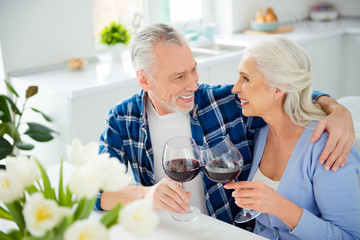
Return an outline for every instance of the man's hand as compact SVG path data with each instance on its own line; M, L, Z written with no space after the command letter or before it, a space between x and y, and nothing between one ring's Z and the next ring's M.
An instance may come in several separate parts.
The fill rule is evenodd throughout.
M189 202L191 193L184 190L179 184L172 180L168 179L164 179L155 185L150 187L145 187L147 188L147 192L144 197L152 201L154 209L162 209L173 212L178 213L184 213L189 210Z
M325 130L329 133L329 137L325 147L321 155L319 160L322 165L326 161L324 168L329 171L330 167L334 172L340 167L338 166L344 167L346 161L354 142L355 134L352 117L349 111L344 107L328 97L320 97L317 101L328 115L319 121L313 133L312 137L310 141L313 142L317 141Z

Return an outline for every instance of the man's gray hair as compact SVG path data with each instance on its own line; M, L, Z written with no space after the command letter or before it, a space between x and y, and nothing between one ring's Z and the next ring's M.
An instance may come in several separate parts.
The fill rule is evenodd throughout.
M300 45L289 39L283 36L278 35L265 38L250 45L244 50L254 57L257 64L257 70L263 74L268 85L276 88L286 93L286 96L283 105L284 112L289 116L294 123L301 126L306 126L311 120L320 120L325 114L322 110L319 105L312 103L312 76L310 59L307 53Z
M133 68L136 70L143 70L151 79L152 75L151 75L157 68L156 59L154 58L153 49L154 45L160 42L164 43L165 45L178 46L183 46L186 42L184 37L181 33L171 26L163 23L159 23L148 26L144 28L131 39L130 46L130 51L132 62Z

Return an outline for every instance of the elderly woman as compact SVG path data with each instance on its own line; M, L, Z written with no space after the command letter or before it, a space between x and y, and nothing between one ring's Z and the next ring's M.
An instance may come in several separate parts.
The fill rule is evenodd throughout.
M268 125L260 130L256 138L253 162L248 181L229 183L224 186L228 189L236 189L233 193L236 203L240 207L253 209L262 213L257 217L254 232L267 238L274 239L360 239L360 188L359 184L360 164L360 155L353 147L347 159L347 166L335 172L326 172L319 162L319 158L328 137L328 132L323 133L320 139L314 143L309 143L316 124L325 114L318 105L313 104L311 98L312 89L311 82L312 76L309 56L298 44L282 36L273 36L257 42L247 48L240 62L238 69L240 76L233 89L241 101L244 116L261 116Z

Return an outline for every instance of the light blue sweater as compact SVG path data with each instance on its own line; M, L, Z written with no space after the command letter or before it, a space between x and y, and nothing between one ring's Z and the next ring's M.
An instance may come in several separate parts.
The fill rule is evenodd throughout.
M317 122L314 121L309 124L299 139L295 147L289 160L278 187L277 192L297 205L303 208L303 213L299 222L295 229L292 232L281 220L274 216L269 216L264 213L260 214L256 219L256 224L254 232L269 239L309 239L313 240L318 239L324 240L325 239L360 239L360 188L359 184L360 164L360 154L353 148L351 151L344 168L340 168L335 172L324 170L324 166L319 163L319 158L325 146L328 137L328 133L323 133L320 139L314 143L309 142ZM252 178L258 166L265 147L269 126L265 126L258 133L256 138L253 162L252 168L248 179Z

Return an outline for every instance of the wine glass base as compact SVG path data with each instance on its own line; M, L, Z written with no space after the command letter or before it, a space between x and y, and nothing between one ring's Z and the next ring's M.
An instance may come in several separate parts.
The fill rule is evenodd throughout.
M250 209L248 211L244 211L244 209L241 209L241 211L235 218L235 222L238 223L242 223L247 222L257 217L262 212L258 212L254 210Z
M190 206L190 208L188 212L184 213L171 213L172 218L177 221L184 222L189 222L194 221L199 218L200 214L200 210L197 208L193 206Z

